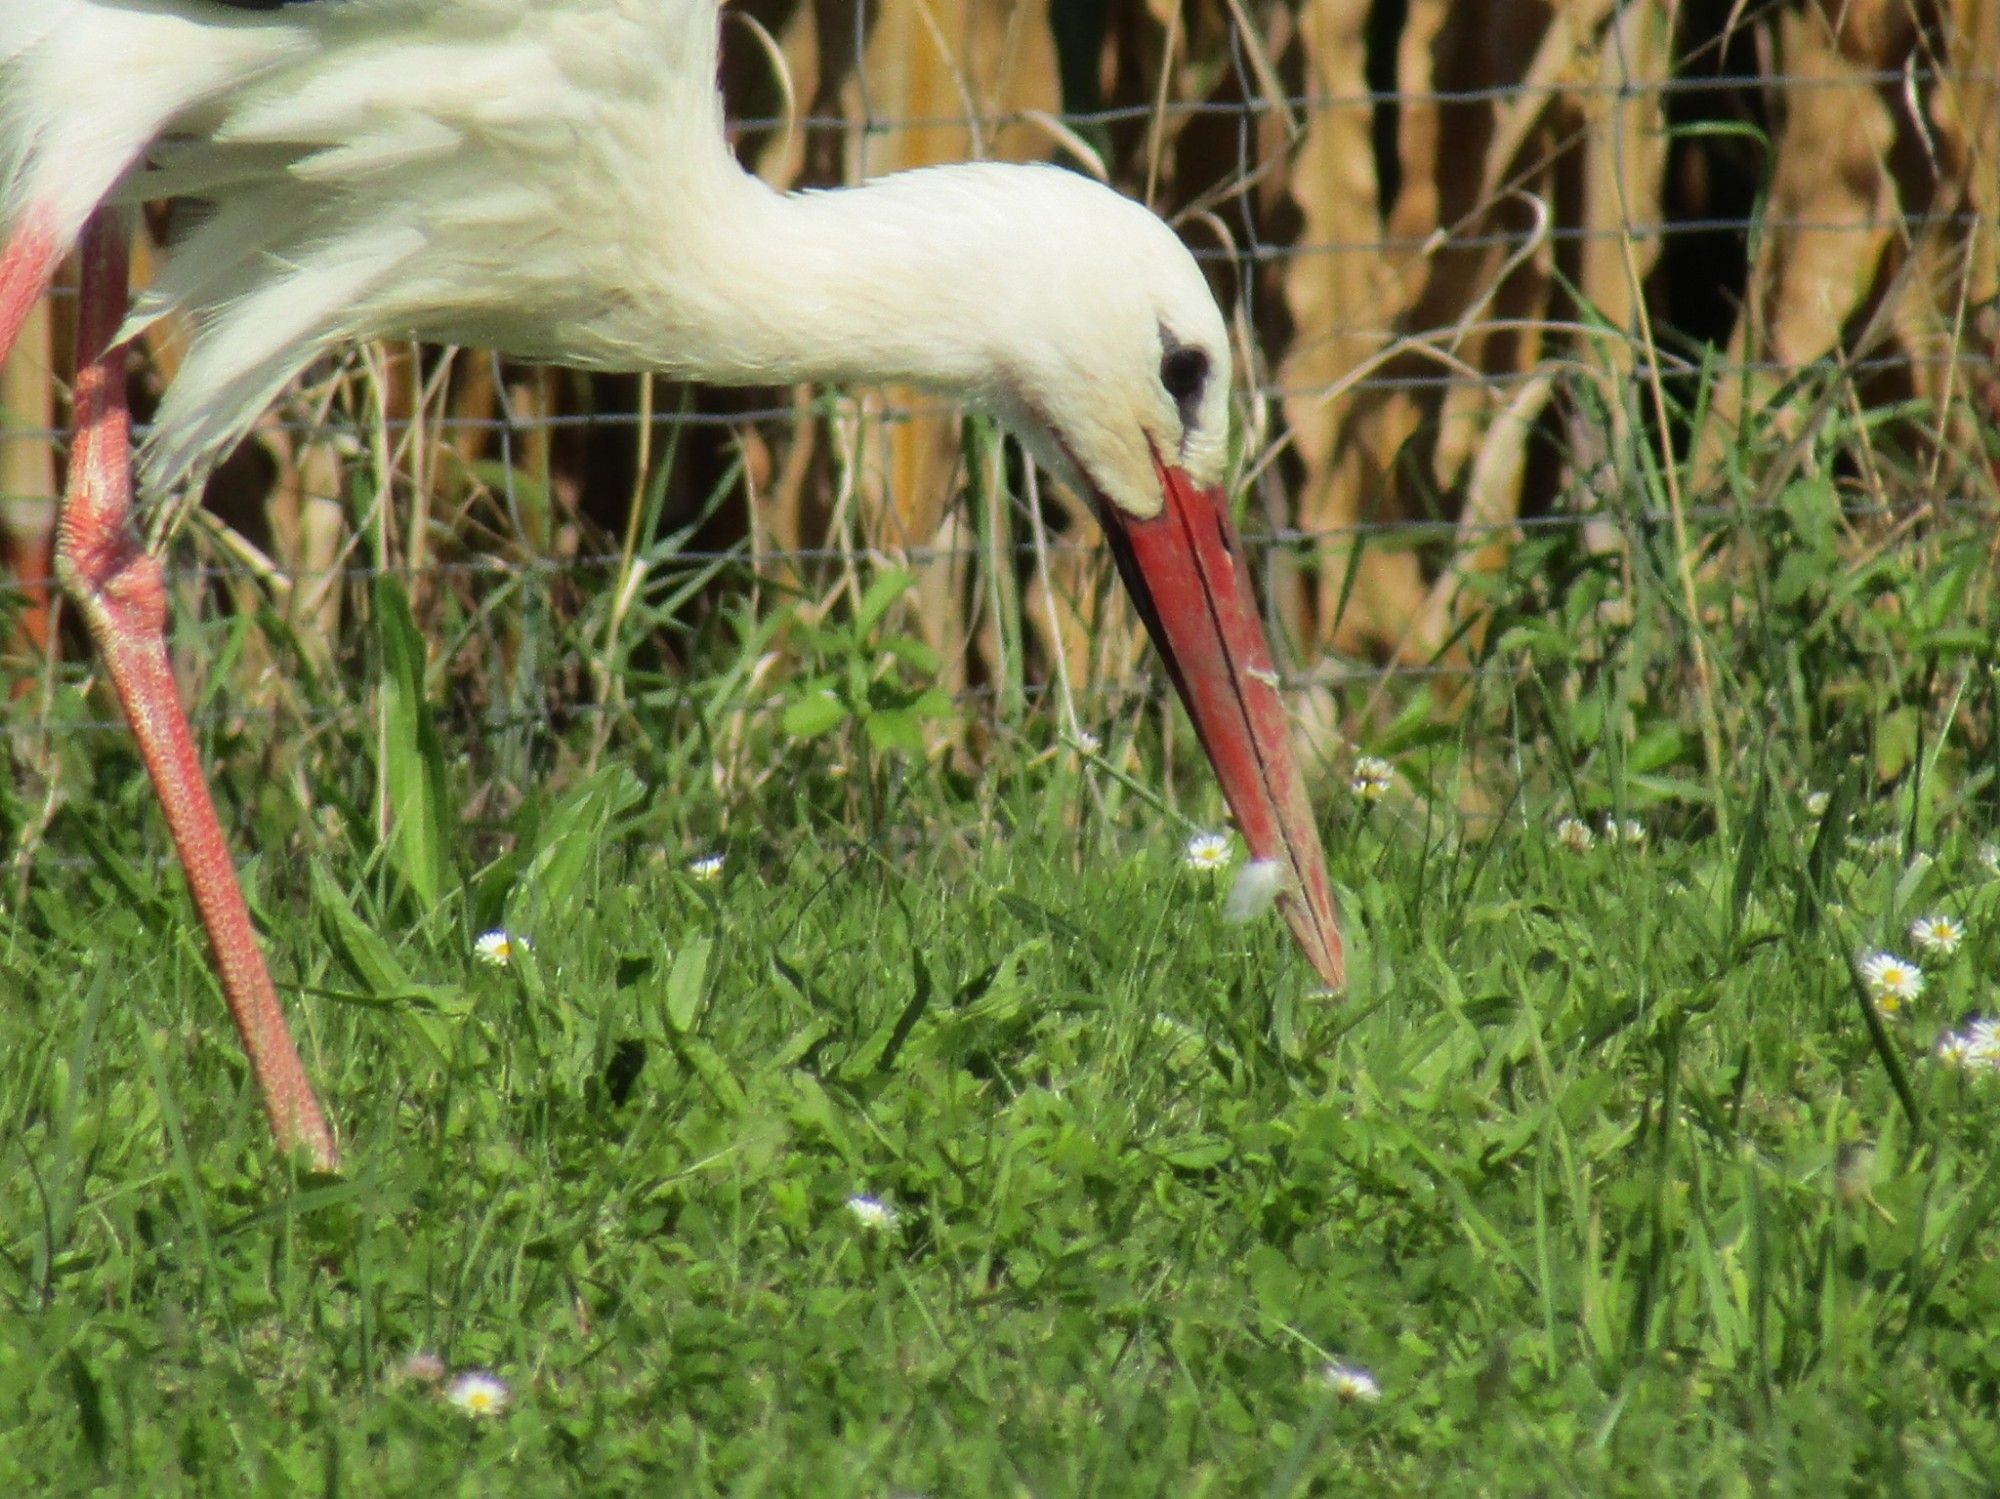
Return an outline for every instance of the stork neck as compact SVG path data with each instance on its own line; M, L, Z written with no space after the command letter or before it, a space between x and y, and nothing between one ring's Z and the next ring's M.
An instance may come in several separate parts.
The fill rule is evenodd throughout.
M753 178L742 177L727 190L726 210L707 219L694 265L679 262L672 294L681 315L674 343L693 354L689 377L726 384L905 381L976 398L991 384L994 278L1003 273L991 233L982 232L977 176L1006 168L936 168L824 193L778 194Z

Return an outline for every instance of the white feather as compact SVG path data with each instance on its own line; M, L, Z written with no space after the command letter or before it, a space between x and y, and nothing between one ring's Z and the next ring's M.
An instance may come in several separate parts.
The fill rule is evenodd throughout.
M96 204L189 193L204 204L125 327L132 334L171 312L185 317L192 343L139 465L149 490L189 481L237 440L284 384L319 353L349 338L418 337L588 368L652 371L727 384L904 379L984 404L1015 425L1054 469L1140 516L1161 504L1151 454L1171 452L1198 483L1214 483L1225 464L1228 336L1200 271L1171 231L1147 210L1074 173L994 164L926 169L847 191L781 196L741 170L726 143L716 82L716 0L353 0L244 11L191 0L0 0L0 213L11 230L31 216L66 245ZM1206 348L1217 370L1189 427L1156 377L1163 333Z
M148 489L169 489L236 437L245 412L254 418L314 358L343 335L347 310L362 302L394 272L423 249L422 236L410 228L363 231L328 246L310 270L268 280L230 309L215 334L197 339L159 409L157 437L140 455L140 477Z
M307 38L298 26L230 24L175 14L171 10L107 4L99 0L0 0L0 167L5 173L0 213L11 224L32 206L52 232L67 241L169 121L194 106L253 77L306 48Z

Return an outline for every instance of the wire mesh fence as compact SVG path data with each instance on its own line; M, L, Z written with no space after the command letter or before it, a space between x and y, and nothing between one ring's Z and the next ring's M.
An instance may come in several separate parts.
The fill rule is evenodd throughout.
M1553 533L1614 554L1665 528L1694 560L1793 511L1785 487L1804 473L1826 478L1827 513L1853 529L1992 509L1999 383L2000 18L1980 0L1891 0L1859 8L1783 3L1297 0L1190 7L1164 23L1137 4L1104 6L1093 23L1020 0L881 0L847 7L764 4L729 12L723 82L744 163L780 186L819 187L965 155L1055 159L1105 177L1173 218L1232 313L1248 539L1298 687L1474 677L1517 668L1483 657L1478 623L1510 546ZM681 391L648 379L566 377L475 355L381 347L316 370L209 483L210 517L174 553L183 598L262 589L293 631L339 638L385 575L426 599L513 577L631 590L635 574L711 569L715 592L782 580L825 603L857 564L911 568L910 629L954 656L945 685L971 703L1004 679L1126 690L1135 657L1099 641L1120 619L1087 508L1042 486L948 404L916 392ZM67 296L60 288L7 371L0 476L17 565L0 603L25 619L47 587L33 572L61 471ZM176 365L177 339L166 325L147 334L133 376L140 414ZM172 213L148 217L151 253L172 254ZM67 719L59 732L103 732L102 720Z

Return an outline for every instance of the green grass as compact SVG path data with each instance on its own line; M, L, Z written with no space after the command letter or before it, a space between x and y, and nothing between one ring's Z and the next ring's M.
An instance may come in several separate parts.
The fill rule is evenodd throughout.
M1180 867L1182 839L1220 814L1192 743L1147 699L1087 698L1092 758L1016 707L931 754L911 752L962 710L929 690L936 655L895 633L901 578L867 577L838 611L682 623L697 588L665 549L621 626L595 601L565 619L547 573L434 587L420 619L388 576L357 592L340 653L307 669L273 621L238 613L181 638L213 674L197 706L279 980L349 1155L345 1177L315 1180L277 1164L142 776L74 663L12 735L0 820L18 861L0 897L0 1472L23 1493L325 1493L1958 1495L2000 1490L2000 1076L1939 1064L1939 1033L1999 1007L2000 884L1978 855L2000 824L1991 506L1968 498L1909 525L1843 517L1832 451L1793 483L1726 475L1685 572L1658 517L1629 519L1625 551L1590 552L1563 530L1530 533L1494 575L1477 677L1360 685L1333 706L1399 785L1366 806L1334 767L1316 792L1351 939L1352 993L1320 998L1276 920L1225 925L1222 882ZM1900 1014L1870 1009L1852 964L1934 910L1963 919L1967 941ZM419 1351L508 1381L508 1412L474 1422L404 1368ZM1552 833L1565 814L1643 818L1646 840L1565 850ZM610 714L564 697L605 652L624 691ZM503 925L534 945L505 971L474 962L476 936ZM1332 1360L1372 1370L1381 1400L1342 1400L1324 1378ZM1688 664L1698 628L1715 689L1701 712ZM857 1193L894 1208L886 1229L854 1216ZM723 850L717 882L687 865Z
M221 1492L1318 1493L1972 1493L2000 1484L1997 1078L1987 1083L1924 1060L1939 1025L1989 1002L2000 892L1956 840L1921 874L1852 842L1820 852L1830 913L1806 899L1816 825L1775 787L1734 848L1658 825L1644 848L1558 849L1542 816L1447 828L1396 800L1363 812L1339 797L1332 856L1355 936L1355 989L1345 1005L1314 998L1278 924L1224 925L1217 882L1178 867L1180 825L1136 810L1067 818L1081 772L1061 753L1000 779L877 775L883 815L865 828L837 815L855 793L806 748L746 807L693 783L647 787L621 762L519 808L512 851L425 916L386 868L335 833L251 867L284 982L352 1162L342 1181L296 1179L277 1167L181 893L119 852L150 849L127 766L108 766L114 798L72 806L65 845L99 852L42 878L0 928L0 1129L2 1466L29 1491ZM1846 955L1935 905L1964 915L1970 941L1887 1032L1921 1120L1906 1119L1847 976ZM475 1424L398 1369L417 1350L500 1372L515 1396L503 1418ZM532 937L533 954L506 972L476 966L471 941L489 920ZM1334 1357L1371 1368L1385 1392L1376 1405L1339 1400L1321 1376ZM728 856L719 882L687 874L705 821ZM845 1205L858 1192L892 1203L897 1223L871 1231Z

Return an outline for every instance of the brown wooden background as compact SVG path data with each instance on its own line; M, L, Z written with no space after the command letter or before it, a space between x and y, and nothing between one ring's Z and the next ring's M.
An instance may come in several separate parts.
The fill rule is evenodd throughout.
M1747 438L1821 419L1826 397L1799 374L1834 373L1847 403L1908 415L1901 431L1938 486L1993 496L1980 427L2000 406L1993 361L2000 341L2000 7L1983 0L940 0L742 0L725 16L725 83L744 161L777 184L824 185L959 157L1059 158L1100 173L1177 221L1235 314L1250 528L1281 540L1267 555L1267 602L1298 673L1460 660L1479 643L1475 578L1498 561L1520 521L1566 515L1583 528L1644 470L1639 448L1680 453L1673 502L1726 499L1728 455ZM1039 517L1003 496L1005 456L967 441L958 414L915 392L696 391L386 347L321 374L284 403L214 481L193 544L224 596L277 608L306 652L332 658L366 566L408 568L423 599L454 588L446 565L473 556L575 568L574 593L602 586L648 472L671 456L664 522L706 515L691 547L749 543L759 575L830 599L853 573L824 552L909 560L919 576L910 623L943 653L948 686L964 690L1003 674L1010 639L1035 678L1061 664L1075 682L1127 672L1139 646L1080 507L1044 486ZM4 373L0 485L13 564L14 670L34 669L38 567L61 460L67 310L58 292ZM358 507L347 473L386 457L396 476L387 510ZM169 338L134 376L141 409L173 371Z

